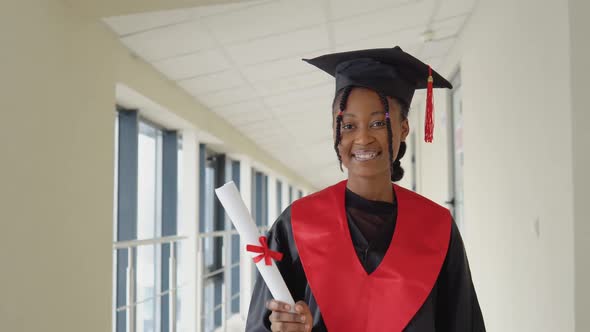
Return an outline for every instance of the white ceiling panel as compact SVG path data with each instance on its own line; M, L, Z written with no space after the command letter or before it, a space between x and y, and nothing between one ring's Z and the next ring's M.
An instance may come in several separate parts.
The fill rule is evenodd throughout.
M326 114L326 119L330 119L329 115L331 110L332 104L333 92L331 96L323 95L312 98L307 99L296 103L284 104L278 106L272 107L272 111L279 117L283 118L287 118L303 114L315 113L322 112Z
M440 70L444 60L444 57L436 57L432 58L424 58L423 61L424 62L430 65L433 69L438 70Z
M244 130L242 131L248 132L255 133L268 130L268 128L272 127L274 123L274 121L264 122L266 121L259 121L261 122L250 123L243 126L240 128Z
M126 35L165 26L187 21L191 18L191 11L181 9L179 10L175 10L143 13L105 18L102 20L109 26L119 35Z
M346 19L333 22L334 38L336 44L341 44L359 40L365 39L369 36L387 33L395 34L396 31L423 26L426 27L429 17L423 14L431 12L434 7L434 0L423 0L412 6L408 5L399 7L395 9L378 11L373 13L361 15Z
M237 88L246 85L246 83L236 71L232 70L227 70L223 71L199 76L189 79L178 81L178 84L193 95L200 95L226 89Z
M332 136L332 129L329 123L321 123L319 126L318 124L305 126L305 121L301 121L289 126L284 125L287 132L292 136L296 138L296 141L302 145L315 144L315 143L323 141Z
M199 22L193 21L178 24L127 36L121 39L124 44L143 58L149 61L156 61L176 56L190 53L210 48L214 46L212 37L203 30Z
M263 103L258 99L249 100L244 102L235 103L225 106L211 108L212 111L223 116L230 116L243 113L250 113L261 112L266 109Z
M292 145L290 140L286 140L283 144L275 139L268 139L264 140L260 140L255 142L257 143L272 155L277 156L281 156L282 159L287 153L287 152L292 153L296 153L292 151L294 150L289 150L288 146L289 147ZM279 157L276 158L279 159Z
M270 96L279 94L294 90L302 89L304 88L331 83L333 79L331 76L321 71L316 70L312 71L279 79L253 83L255 88L261 96Z
M426 43L423 48L422 52L420 55L424 62L427 59L432 58L445 57L448 52L455 41L455 38L452 38L439 41L434 41Z
M319 24L325 22L325 18L322 12L321 1L313 0L285 0L269 2L260 5L247 7L230 13L205 18L204 21L209 27L217 40L223 44L229 44L287 32ZM284 15L296 11L299 15ZM267 28L273 26L272 30Z
M267 3L274 1L275 0L265 0L253 1L247 0L249 1L243 1L236 3L231 3L212 5L205 6L201 6L193 8L185 9L190 12L194 18L201 18L218 15L222 15L230 13L235 11L242 10L245 8Z
M309 88L294 90L285 93L280 95L265 97L266 104L273 108L287 105L295 103L299 103L303 101L315 98L330 98L334 93L334 85L332 81L330 83Z
M197 95L196 97L209 107L213 108L233 104L250 100L256 99L255 90L249 85L244 85L237 88L229 89L203 95Z
M315 67L301 60L304 58L312 58L323 54L330 53L329 49L324 49L314 52L305 52L297 56L291 56L281 59L264 62L254 65L246 66L241 70L250 82L268 81L278 79L282 79L289 76L316 71Z
M229 54L237 64L241 65L256 64L261 62L289 57L298 54L304 53L308 50L316 50L325 48L328 44L328 34L325 26L321 26L308 29L299 30L287 33L255 40L245 43L238 44L226 47Z
M446 18L454 16L467 14L472 11L475 4L475 0L444 0L439 7L438 12L434 19L439 19Z
M379 11L390 10L397 7L417 2L421 0L375 0L369 1L347 0L328 0L330 5L332 19L346 18L368 13L372 13Z
M421 48L422 44L421 35L425 29L419 28L417 29L409 29L392 33L386 33L377 35L364 39L354 41L343 44L337 45L335 51L343 51L376 48L383 48L399 46L405 51L414 54Z
M432 25L432 29L435 33L434 38L436 39L448 37L452 36L456 36L464 23L468 16L467 15L457 16L457 17L442 19L443 20L434 21Z
M272 137L278 141L278 143L288 143L288 141L292 139L285 131L284 127L274 119L269 120L265 120L265 126L261 129L259 129L255 132L250 133L250 136L255 140L262 140L266 138Z
M209 74L226 70L228 70L231 66L229 62L220 50L213 49L170 59L153 63L154 66L172 80L180 80L199 75Z
M249 112L251 113L243 112L228 116L228 118L233 125L240 126L247 125L256 122L260 122L272 120L274 119L274 115L270 112L258 111L260 112Z
M275 135L275 127L281 127L280 123L273 119L272 120L268 120L249 123L241 125L235 129L237 129L245 134L249 137L253 136L268 135ZM287 131L283 131L281 135L289 135Z

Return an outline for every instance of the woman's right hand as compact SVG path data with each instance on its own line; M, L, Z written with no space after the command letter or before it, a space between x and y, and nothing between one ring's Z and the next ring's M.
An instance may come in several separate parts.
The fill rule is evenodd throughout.
M290 313L291 305L275 300L270 300L266 305L267 309L271 310L272 312L269 318L271 325L271 331L276 332L310 332L313 320L313 319L310 309L304 301L300 301L295 304L295 309L296 313Z

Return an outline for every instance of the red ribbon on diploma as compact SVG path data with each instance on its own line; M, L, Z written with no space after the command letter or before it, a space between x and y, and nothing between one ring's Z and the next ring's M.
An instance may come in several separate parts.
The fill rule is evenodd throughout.
M258 238L261 246L251 245L247 245L246 248L247 251L255 253L261 253L261 254L253 258L254 262L257 263L264 259L265 261L265 265L271 266L272 264L271 258L277 261L282 261L283 254L279 252L270 250L267 244L267 239L264 235Z

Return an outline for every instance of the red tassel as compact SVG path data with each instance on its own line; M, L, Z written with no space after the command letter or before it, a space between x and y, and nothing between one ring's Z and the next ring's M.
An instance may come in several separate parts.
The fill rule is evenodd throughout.
M427 84L427 97L426 104L425 127L425 142L429 143L433 141L434 121L434 114L433 91L433 83L432 70L429 65L429 74Z

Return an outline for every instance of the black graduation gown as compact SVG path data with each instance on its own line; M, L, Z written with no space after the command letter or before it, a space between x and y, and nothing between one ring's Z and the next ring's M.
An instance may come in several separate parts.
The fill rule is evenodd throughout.
M452 223L449 248L442 269L432 290L425 302L403 331L407 332L484 332L485 328L481 311L472 281L469 267L462 240L456 224ZM393 236L397 214L396 204L369 201L347 190L346 195L346 209L350 232L358 258L368 273L375 270L382 260ZM269 247L284 254L283 258L277 265L295 301L303 300L308 304L313 316L313 332L327 331L318 306L310 289L294 240L291 224L291 210L289 206L281 215L267 234ZM246 332L257 332L270 331L269 311L265 308L266 302L272 299L272 295L258 274L251 301L246 326ZM385 209L393 212L388 221L382 225L379 232L380 236L367 241L360 228L362 221L358 220L365 213L374 220L375 213L381 213Z

